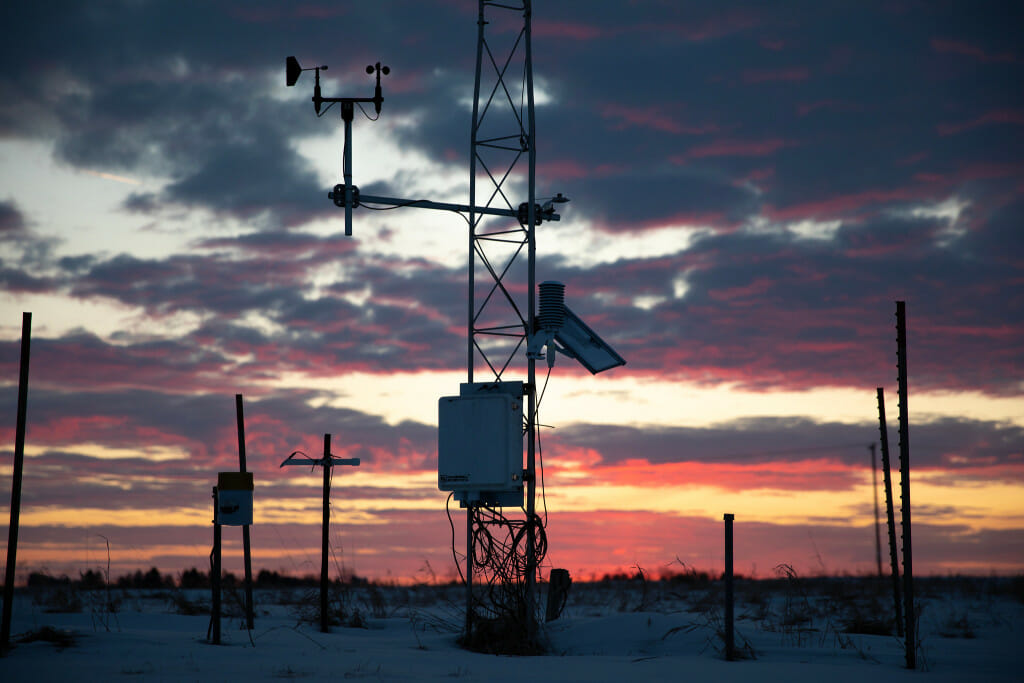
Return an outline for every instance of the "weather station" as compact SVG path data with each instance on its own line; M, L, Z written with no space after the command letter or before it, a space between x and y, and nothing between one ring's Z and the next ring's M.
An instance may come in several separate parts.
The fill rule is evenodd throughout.
M438 399L438 487L467 510L465 568L467 607L464 643L473 647L474 615L490 621L503 620L523 629L527 644L535 638L537 630L535 590L539 567L546 551L545 523L537 513L538 400L536 362L546 361L549 376L558 353L574 359L594 374L625 364L625 360L565 305L563 283L536 281L536 231L543 223L560 220L559 207L569 200L559 192L547 198L537 198L535 112L531 38L532 2L496 3L480 0L477 24L477 48L470 139L469 202L465 204L366 195L352 181L352 124L355 108L371 102L378 116L384 101L380 79L391 71L379 63L365 68L377 80L373 97L322 97L319 76L328 66L303 68L293 56L286 59L286 85L295 85L303 71L315 71L313 106L318 117L338 103L344 123L343 183L335 185L327 197L344 212L345 235L352 235L352 215L355 208L412 207L460 213L468 225L467 340L467 380L456 395ZM521 508L525 520L506 518L503 508ZM510 380L512 367L523 370L526 376ZM521 15L522 22L517 32L510 13ZM525 201L514 202L509 198L525 192ZM474 577L479 572L481 583L474 591Z

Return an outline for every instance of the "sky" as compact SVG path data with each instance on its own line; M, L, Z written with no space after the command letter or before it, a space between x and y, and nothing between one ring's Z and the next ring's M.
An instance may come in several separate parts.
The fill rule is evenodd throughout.
M597 376L560 357L548 379L540 413L549 567L565 567L579 579L618 571L721 570L723 513L736 514L736 571L766 577L781 563L808 574L875 572L875 485L870 446L880 440L876 388L885 392L894 485L899 489L895 302L906 301L914 571L921 574L1024 572L1024 53L1018 36L1024 12L1011 2L571 2L536 2L533 23L538 198L564 193L560 219L537 228L537 277L566 283L566 302L628 361ZM388 64L379 120L355 113L352 174L364 193L467 203L478 3L474 1L6 3L0 15L0 402L3 481L12 475L22 312L32 311L32 350L18 570L76 574L109 561L114 574L155 566L169 573L208 565L215 473L238 468L234 395L244 394L247 462L255 478L253 566L299 574L319 572L320 474L277 465L295 449L317 455L330 432L335 456L362 459L333 473L332 566L372 578L399 580L455 576L446 494L437 490L437 402L466 380L467 223L449 212L356 209L352 238L326 192L342 179L342 123L336 111L313 114L311 73L286 88L283 58L323 65L324 96L369 97L374 85L366 64ZM515 35L522 20L508 12L485 29L497 45ZM225 567L238 571L242 533L227 530ZM507 187L527 199L521 173ZM459 540L463 514L452 506Z

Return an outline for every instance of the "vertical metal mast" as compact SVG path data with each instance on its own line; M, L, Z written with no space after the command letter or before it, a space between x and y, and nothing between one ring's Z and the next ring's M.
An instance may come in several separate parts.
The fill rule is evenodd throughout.
M527 337L533 324L535 252L534 228L539 217L535 194L534 106L530 46L530 0L515 6L480 0L477 58L471 133L468 358L468 380L473 381L476 364L485 365L494 381L499 381L520 353L525 353ZM523 14L523 26L515 35L508 30L509 22L504 20L511 10ZM483 212L491 207L519 212L517 221ZM529 198L525 204L513 204L511 197L521 196L524 180ZM520 278L528 283L527 302L522 301L521 283L517 288L513 280ZM505 14L489 22L487 11ZM525 274L520 261L525 249L527 257ZM495 35L488 37L488 26Z
M528 338L535 328L536 254L535 229L540 217L535 185L536 160L531 35L531 0L517 4L479 1L477 56L471 133L468 283L467 380L472 384L477 363L488 370L489 380L500 381L515 359L525 355ZM537 565L534 526L536 485L535 468L536 424L535 359L528 356L526 372L526 490L527 538L525 578L528 614L533 614ZM478 212L483 206L518 210L516 222ZM527 184L527 202L515 207L509 197L522 196L522 182ZM517 34L511 28L510 13L520 13L523 21ZM473 547L467 547L467 584L471 581ZM467 525L472 525L474 506L467 505ZM526 282L525 303L521 286L524 278ZM524 249L526 258L524 274L522 260ZM468 544L472 544L472 533L467 533Z
M529 0L524 0L525 64L525 77L528 118L528 211L528 321L525 332L527 338L535 330L536 293L537 289L535 268L536 252L535 234L537 213L535 174L536 160L533 77L532 72L532 8ZM527 516L526 589L529 636L533 637L533 616L536 612L535 605L535 584L537 572L535 512L536 502L536 389L535 357L528 353L528 371L527 390L528 394L526 486L527 490Z

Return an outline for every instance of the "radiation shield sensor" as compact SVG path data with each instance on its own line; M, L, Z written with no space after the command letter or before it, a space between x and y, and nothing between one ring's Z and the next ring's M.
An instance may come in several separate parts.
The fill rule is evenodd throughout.
M556 351L575 359L593 374L626 364L626 360L564 304L564 284L554 281L545 281L539 285L539 313L537 317L537 329L528 343L528 357L541 358L540 348L547 346L546 358L549 368L554 366Z

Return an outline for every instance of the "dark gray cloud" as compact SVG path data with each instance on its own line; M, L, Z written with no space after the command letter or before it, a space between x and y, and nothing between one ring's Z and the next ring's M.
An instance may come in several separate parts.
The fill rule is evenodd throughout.
M561 427L545 438L564 447L587 448L601 455L603 464L613 465L636 457L654 463L683 462L761 464L827 460L855 467L869 466L868 445L879 440L878 422L859 424L819 422L806 418L759 417L742 419L707 427L643 427L579 424ZM913 467L926 471L940 470L948 482L956 482L960 476L971 482L976 476L1019 479L1021 473L1012 470L1024 455L1024 429L1015 425L980 420L945 418L934 420L912 418L909 432ZM888 416L892 469L897 471L899 451L896 414ZM866 392L865 401L870 408L872 396Z
M48 387L43 381L31 394L31 442L47 452L39 461L44 468L71 466L87 479L90 473L110 473L119 469L129 478L159 474L170 483L183 483L216 465L237 464L237 441L234 391L245 392L245 385L223 387L220 393L177 392L171 384L150 388L77 390L71 393ZM368 467L398 466L414 470L426 469L436 450L436 427L407 421L390 426L382 417L350 409L309 405L324 397L316 392L288 391L271 394L259 392L244 401L249 469L265 473L276 472L279 464L295 449L315 455L324 433L333 433L336 452L363 458ZM97 443L117 450L122 457L114 461L61 450L68 444ZM180 460L155 460L147 455L149 446L180 452ZM16 393L6 392L0 397L0 406L14 411ZM136 457L127 456L136 449Z
M0 203L0 241L5 242L18 239L23 235L27 228L25 218L14 202L10 201L4 201Z
M738 232L701 236L688 250L645 259L629 259L587 268L569 267L556 258L542 258L537 269L543 279L565 280L571 305L629 360L626 372L670 374L708 382L737 382L757 388L829 386L892 387L895 300L906 300L914 386L933 389L980 389L996 394L1016 393L1020 376L1020 332L1011 322L1024 316L1024 295L1017 283L1020 243L1012 221L1020 202L1009 202L990 215L991 230L966 227L964 236L948 235L947 219L891 214L839 228L832 239L804 239L790 233L754 234ZM216 317L179 344L181 350L202 347L225 357L255 351L266 373L299 367L330 375L357 366L375 370L459 367L465 343L465 273L418 257L394 258L364 255L345 237L265 232L234 239L207 239L191 253L150 260L124 254L103 259L85 254L36 267L7 266L5 278L12 290L42 291L59 286L78 298L102 297L137 306L158 317L183 312ZM310 295L312 272L343 258L348 276ZM253 312L282 325L281 333L252 328L244 319ZM633 297L662 297L650 308L637 308ZM210 357L188 351L185 358ZM511 282L526 275L514 271Z

